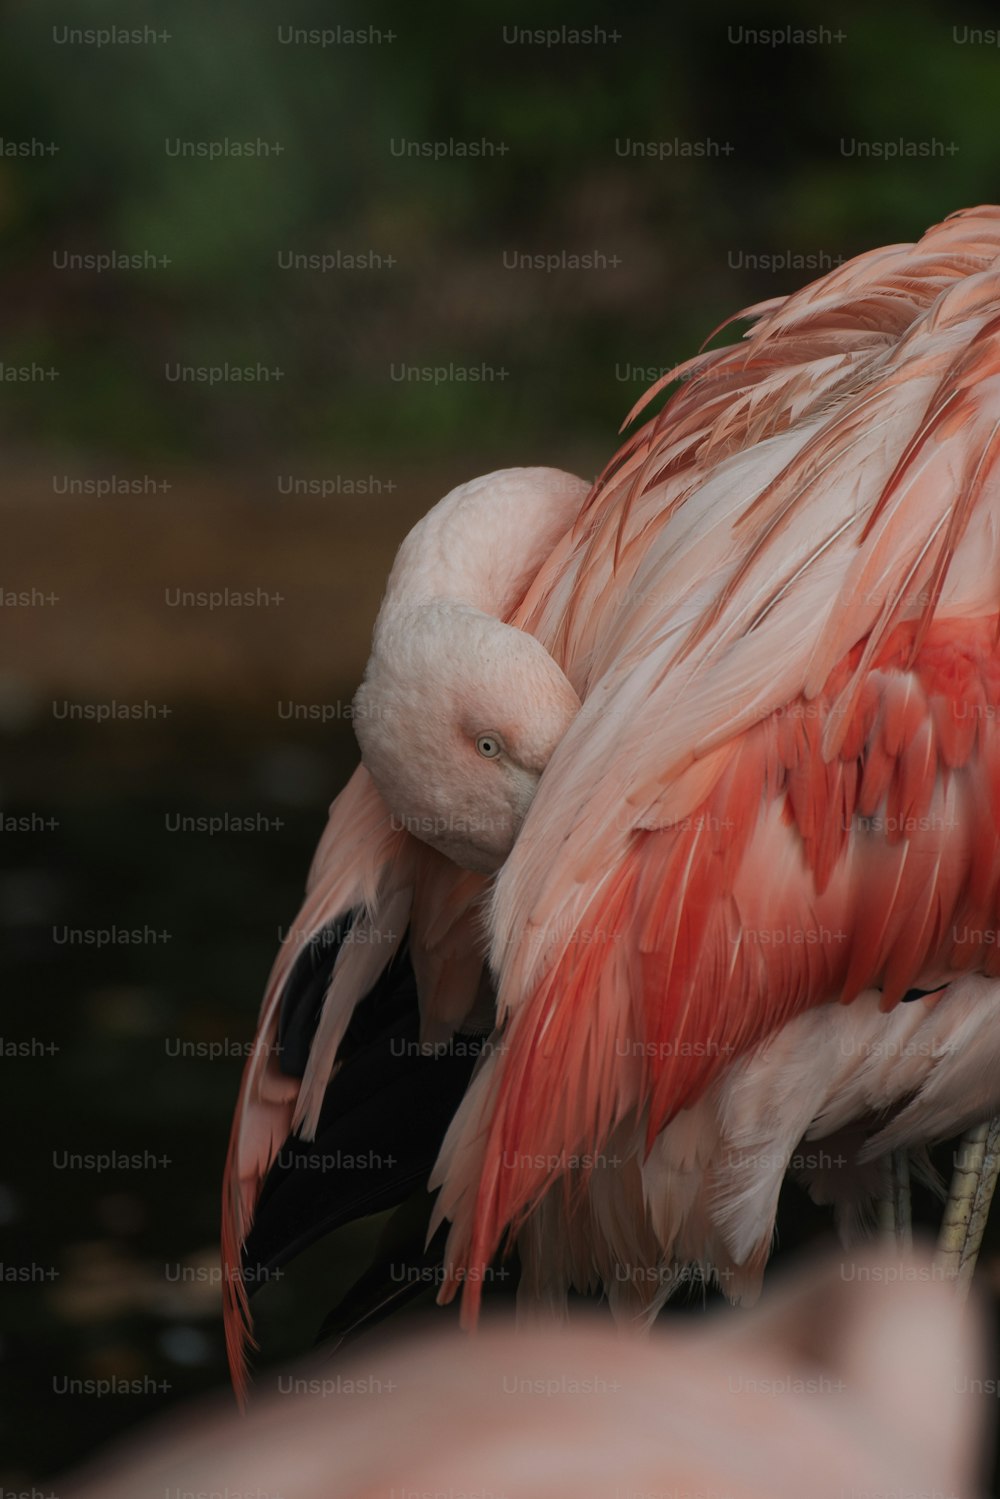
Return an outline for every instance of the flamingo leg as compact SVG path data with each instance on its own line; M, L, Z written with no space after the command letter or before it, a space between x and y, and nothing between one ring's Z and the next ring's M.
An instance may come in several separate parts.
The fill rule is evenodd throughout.
M967 1294L976 1265L991 1204L1000 1172L1000 1116L969 1129L963 1138L958 1152L939 1237L936 1263L943 1272L956 1280L961 1296Z
M879 1224L882 1235L901 1251L912 1249L912 1225L909 1158L908 1151L896 1150L890 1154L887 1164L888 1181L886 1194L880 1202Z

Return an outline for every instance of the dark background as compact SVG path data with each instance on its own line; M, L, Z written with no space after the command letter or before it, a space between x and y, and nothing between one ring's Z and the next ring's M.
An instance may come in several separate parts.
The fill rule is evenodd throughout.
M991 8L914 4L873 16L865 5L740 12L723 6L575 8L379 5L37 4L6 6L0 78L0 229L4 243L0 416L4 453L0 758L6 1155L0 1201L5 1304L2 1487L41 1479L175 1399L224 1380L215 1251L222 1160L240 1069L280 926L291 922L326 808L357 758L346 709L362 669L382 583L396 545L414 520L454 483L505 464L548 463L592 476L614 451L619 423L657 373L691 354L729 314L797 286L871 245L911 240L950 211L1000 196L1000 49L969 34L997 23ZM268 1359L303 1349L371 1237L367 1229L344 1231L268 1291L261 1322ZM173 590L263 590L272 602L244 608L171 607ZM400 141L490 141L497 154L434 160L393 154ZM210 160L170 154L173 141L266 141L271 154ZM598 42L545 46L507 41L514 27L603 27ZM284 28L375 27L381 42L285 45ZM109 1377L147 1381L145 1393L99 1399L58 1394L65 1381ZM283 372L254 382L172 380L172 368L229 364ZM266 819L258 832L171 832L175 817L230 815ZM72 27L152 27L156 40L103 45L68 40ZM780 1252L826 1228L789 1193ZM284 270L282 257L337 254L378 258L366 269ZM517 254L595 255L596 269L508 269ZM489 379L398 380L399 366L485 367ZM820 41L753 44L747 27L817 27ZM66 268L66 257L111 254L160 261L133 269ZM111 1151L140 1155L143 1165L99 1170L66 1158ZM134 719L73 719L69 705L138 708ZM139 931L144 940L69 943L66 932ZM291 703L327 705L327 722L287 717ZM669 143L662 160L626 154L628 141ZM862 155L856 143L893 142L898 155ZM994 1234L984 1276L998 1277Z

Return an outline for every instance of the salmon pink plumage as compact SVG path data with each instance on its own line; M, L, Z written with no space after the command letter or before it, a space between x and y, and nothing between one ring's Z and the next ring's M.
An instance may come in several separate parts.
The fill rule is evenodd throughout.
M1000 208L957 213L917 242L862 254L796 294L749 309L750 333L671 372L677 392L623 447L592 488L542 470L508 471L448 497L412 534L390 580L365 689L387 712L359 733L366 764L334 805L298 927L315 932L345 912L378 929L407 931L426 1027L444 1035L483 1015L483 960L496 995L496 1037L456 1114L435 1168L438 1219L450 1221L445 1297L463 1287L466 1319L474 1318L484 1270L505 1238L518 1240L527 1297L558 1306L569 1286L605 1288L623 1315L651 1314L668 1294L673 1266L695 1261L735 1296L753 1296L769 1249L779 1186L789 1165L850 1224L879 1190L885 1151L927 1145L1000 1107L1000 930ZM389 959L391 944L340 950L302 1085L269 1056L249 1062L227 1166L225 1258L236 1270L259 1183L290 1128L314 1129L346 1023ZM455 822L429 840L407 815L418 779L433 815L501 801L493 772L507 777L509 818L488 849ZM452 625L421 658L419 681L379 658L387 621L416 606ZM841 1180L795 1150L802 1139L839 1139L851 1161ZM272 1041L293 954L279 956L260 1031ZM229 1310L236 1369L245 1308L238 1279ZM499 734L508 762L473 758L480 735ZM521 697L498 685L507 670L526 685ZM422 771L393 778L393 754Z

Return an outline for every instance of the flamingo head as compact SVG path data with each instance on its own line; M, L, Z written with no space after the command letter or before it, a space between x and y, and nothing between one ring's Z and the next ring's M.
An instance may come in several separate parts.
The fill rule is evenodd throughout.
M549 759L580 708L580 700L567 678L536 638L464 603L437 600L390 611L380 622L365 678L354 701L354 725L365 765L392 814L394 826L403 827L460 866L485 874L496 872L509 854Z

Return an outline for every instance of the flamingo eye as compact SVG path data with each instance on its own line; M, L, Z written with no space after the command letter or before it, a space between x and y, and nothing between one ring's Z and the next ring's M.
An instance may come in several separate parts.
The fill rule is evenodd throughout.
M501 752L502 743L498 735L491 733L485 733L478 736L476 740L476 747L479 754L485 758L490 759L497 758Z

